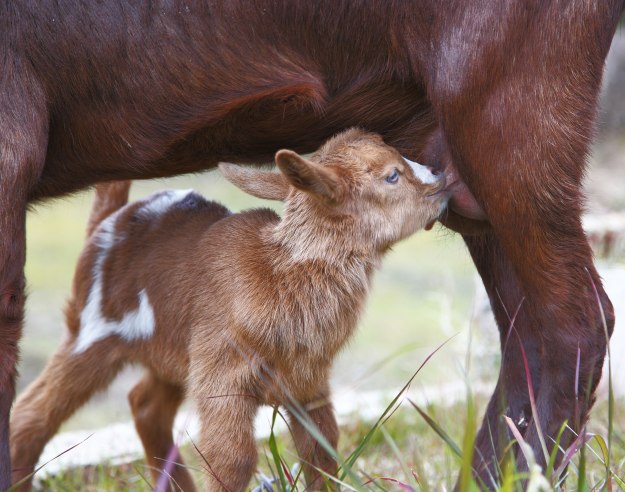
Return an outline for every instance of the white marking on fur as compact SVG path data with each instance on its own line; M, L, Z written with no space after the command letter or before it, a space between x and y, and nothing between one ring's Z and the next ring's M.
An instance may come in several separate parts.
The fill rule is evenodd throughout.
M412 161L404 157L404 159L409 166L412 170L416 178L420 180L423 184L432 184L439 180L430 170L428 167Z
M145 203L138 209L138 212L155 215L160 215L164 213L176 203L181 201L194 191L191 189L186 190L166 190L161 192L157 192L147 199Z
M96 342L112 335L117 335L127 341L146 339L152 336L155 327L154 312L144 288L138 293L139 303L138 308L125 314L120 321L109 321L101 313L102 299L102 288L103 264L111 248L123 238L115 234L115 223L119 214L115 213L102 222L95 238L99 250L93 268L93 283L85 306L80 317L80 330L73 350L75 354L83 352Z

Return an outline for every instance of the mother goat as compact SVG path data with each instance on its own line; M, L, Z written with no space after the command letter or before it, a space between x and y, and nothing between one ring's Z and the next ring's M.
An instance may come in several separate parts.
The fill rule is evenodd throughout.
M85 0L25 1L0 4L0 490L10 482L8 427L24 302L25 216L28 204L75 191L102 180L152 178L212 168L218 161L247 162L267 161L283 145L304 153L318 147L326 138L349 125L377 132L410 159L447 170L454 195L447 225L461 231L489 294L501 334L502 370L478 437L475 467L477 476L492 488L507 436L499 415L510 415L536 453L541 456L537 424L552 437L565 419L577 430L586 420L606 350L605 320L611 333L614 313L591 259L591 252L580 224L580 183L593 126L604 61L625 0L447 0L316 0L241 0L205 2L94 2ZM523 346L536 396L536 415L531 411L520 342Z

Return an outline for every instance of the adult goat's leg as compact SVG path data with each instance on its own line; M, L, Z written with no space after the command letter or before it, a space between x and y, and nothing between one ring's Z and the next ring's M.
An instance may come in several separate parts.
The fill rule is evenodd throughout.
M493 10L480 20L481 26L505 16L505 26L531 25L531 31L519 38L512 29L494 32L474 27L461 30L462 39L453 38L455 49L448 49L449 39L441 36L435 75L427 81L430 100L455 166L488 218L507 267L491 273L490 294L513 287L524 300L506 349L520 351L521 344L531 354L541 351L533 383L537 403L524 436L540 463L546 463L538 428L542 431L548 452L564 420L579 430L593 401L592 394L599 379L607 343L602 310L610 333L613 325L612 307L592 262L591 251L581 226L581 180L592 131L603 64L618 17L607 2L591 12L580 4L563 13L557 6L547 6L539 18L529 11ZM586 43L589 56L583 57L557 36L546 36L556 20L565 22L578 41ZM527 385L525 379L498 386L509 403ZM498 315L500 333L508 335L509 323ZM464 12L448 21L462 26ZM483 251L475 263L489 265ZM541 53L541 69L537 69L535 53ZM566 446L573 436L567 433L562 444ZM507 378L509 368L504 365L502 379ZM579 376L576 380L578 352L580 356ZM478 451L486 455L492 446Z
M9 449L9 415L15 392L16 367L18 356L18 343L21 336L24 302L24 278L23 273L25 241L24 237L25 203L17 207L9 203L4 176L0 185L0 347L0 490L6 490L10 484L11 471Z
M23 270L25 261L25 224L27 197L38 179L44 164L47 141L47 118L42 92L27 72L27 67L9 52L4 54L0 84L0 490L5 490L10 486L11 474L9 447L9 415L15 392L16 365L18 357L18 344L21 334L25 297L24 293L25 283Z
M593 265L592 258L580 221L581 197L579 181L585 149L577 149L576 155L552 155L544 149L520 145L513 135L505 135L489 150L479 142L489 134L488 121L480 119L467 127L480 129L468 139L457 134L451 147L455 152L454 161L464 166L465 178L486 212L493 228L493 236L483 241L480 249L477 245L479 239L467 241L489 291L506 351L498 390L506 402L518 411L528 412L527 382L523 376L522 344L532 370L537 414L533 414L525 435L540 463L545 464L544 441L548 452L551 447L550 438L555 438L561 425L567 421L577 429L585 420L600 373L607 342L603 327L602 310L610 332L613 325L612 308ZM478 455L484 456L493 449L482 430ZM497 411L493 399L484 426L493 425ZM575 381L578 350L580 355L579 381ZM510 332L511 320L518 306L519 312ZM577 395L591 395L583 401L577 401ZM535 140L555 138L536 134ZM493 439L502 440L501 431L497 431ZM503 184L509 189L508 193L500 192ZM508 111L518 117L522 110ZM538 429L545 433L542 443ZM595 287L602 302L598 305ZM570 441L571 436L567 435L562 445Z
M476 453L474 457L474 468L480 479L486 486L494 488L498 480L498 467L511 435L503 418L504 414L512 420L523 435L527 428L531 413L531 408L528 390L528 383L536 388L540 378L540 351L541 341L532 331L524 332L523 330L534 323L528 318L528 310L523 308L525 300L519 287L516 275L506 257L497 238L490 231L482 234L466 236L464 238L489 296L491 307L500 330L500 341L502 358L500 372L496 387L487 408L483 423L476 440ZM524 358L519 346L519 339L523 339ZM527 381L525 360L530 374L530 381Z
M552 305L546 307L541 304L547 300L544 295L534 296L526 286L527 297L516 288L516 272L512 269L495 269L485 273L480 268L500 329L501 336L502 364L497 389L489 405L483 426L478 437L477 449L482 453L492 445L492 428L494 423L499 426L499 443L508 429L503 429L502 414L510 417L533 448L539 463L545 464L544 450L539 433L543 434L542 438L550 454L552 447L551 438L555 438L562 423L568 422L575 431L579 431L594 400L593 394L600 376L607 341L603 323L603 310L609 334L613 325L612 310L588 255L586 267L572 273L570 266L560 265L563 276L578 276L580 308L575 312L567 301L552 297ZM479 252L483 257L476 257L475 241L497 242L494 238L471 238L466 241L475 256L478 267L502 251ZM534 415L529 401L530 385L536 397L536 415ZM473 460L477 470L482 470L481 454ZM596 285L602 303L600 308L593 293ZM569 443L573 436L565 433L562 445ZM580 355L579 380L576 379L578 350ZM525 468L524 457L519 454L519 464ZM530 371L531 381L525 378L526 368ZM505 304L516 306L513 314ZM504 256L497 263L505 265L507 261ZM501 456L502 448L498 448L495 456Z

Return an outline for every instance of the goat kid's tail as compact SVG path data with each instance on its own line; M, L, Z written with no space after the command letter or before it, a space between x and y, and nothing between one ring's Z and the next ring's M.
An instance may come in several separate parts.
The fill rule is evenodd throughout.
M87 237L90 237L101 222L109 216L127 204L131 182L129 179L122 181L115 181L100 183L95 186L95 196L88 222L87 231Z

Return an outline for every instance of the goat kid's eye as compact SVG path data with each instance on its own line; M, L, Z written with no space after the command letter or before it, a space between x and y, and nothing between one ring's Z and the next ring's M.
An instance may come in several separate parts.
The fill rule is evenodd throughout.
M390 175L385 178L385 181L390 184L395 184L398 182L399 178L399 174L396 168Z

